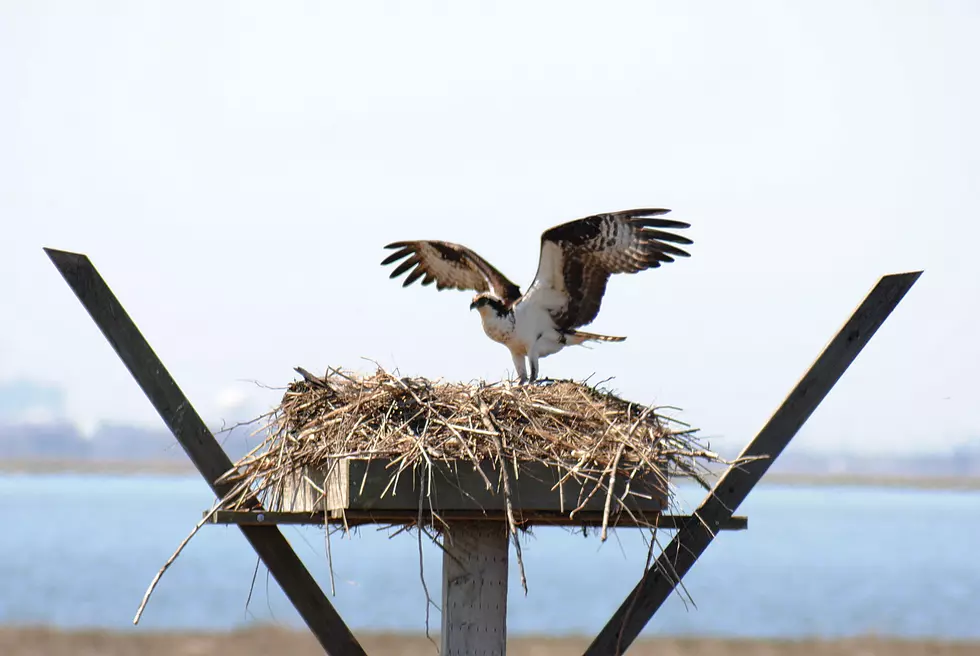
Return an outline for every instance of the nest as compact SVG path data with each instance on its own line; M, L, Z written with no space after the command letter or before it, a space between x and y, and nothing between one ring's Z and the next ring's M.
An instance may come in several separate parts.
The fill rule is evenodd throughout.
M363 376L333 368L322 378L297 368L304 377L288 385L280 405L268 415L268 437L223 478L236 484L236 493L225 498L220 506L228 510L246 507L257 497L267 511L284 510L282 489L296 472L311 468L328 469L342 459L386 459L393 478L405 471L441 461L471 461L476 469L482 460L503 463L543 463L576 480L588 480L609 497L616 477L628 479L654 472L670 472L672 477L692 477L705 486L710 464L720 459L701 444L695 429L662 413L666 408L630 402L605 389L572 380L546 381L536 384L434 382L426 379L396 376L380 368L372 375ZM610 510L617 511L611 497L606 504L603 539ZM504 496L508 495L507 467L501 467Z

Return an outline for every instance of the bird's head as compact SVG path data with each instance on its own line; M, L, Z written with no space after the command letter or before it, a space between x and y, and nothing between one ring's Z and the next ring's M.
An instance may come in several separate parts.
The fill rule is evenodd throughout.
M501 300L487 292L483 292L474 297L470 305L471 310L476 309L484 312L483 308L493 309L499 313L506 313L507 309Z
M474 296L470 305L470 310L477 309L488 305L493 297L489 294L485 292Z

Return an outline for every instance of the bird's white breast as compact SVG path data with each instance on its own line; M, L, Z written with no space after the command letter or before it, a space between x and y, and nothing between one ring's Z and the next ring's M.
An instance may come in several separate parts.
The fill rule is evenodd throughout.
M513 315L501 316L493 310L489 308L481 308L480 313L484 332L493 340L500 343L506 344L513 339L515 330L515 324L513 319Z

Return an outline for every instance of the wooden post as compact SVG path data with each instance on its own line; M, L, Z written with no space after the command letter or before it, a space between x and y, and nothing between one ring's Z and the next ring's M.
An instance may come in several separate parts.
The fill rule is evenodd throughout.
M626 650L711 542L721 524L728 520L861 351L920 276L921 271L883 276L757 435L742 452L740 458L759 458L731 468L720 478L693 515L677 533L585 652L586 656L620 655Z
M219 498L228 493L231 486L217 482L219 477L233 467L232 463L87 256L80 254L45 248L46 252L189 457ZM365 652L276 525L241 525L240 529L328 654L362 656ZM253 509L261 509L255 499Z
M444 541L442 603L441 656L503 656L506 651L506 614L509 543L506 523L472 521L466 522L451 522Z

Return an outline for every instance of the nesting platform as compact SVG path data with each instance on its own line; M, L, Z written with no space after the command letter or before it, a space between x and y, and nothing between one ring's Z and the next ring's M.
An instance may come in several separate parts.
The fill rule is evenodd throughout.
M702 480L718 457L701 444L696 431L654 407L624 400L610 391L571 381L550 381L524 386L509 383L449 383L397 376L380 369L368 376L332 369L321 377L298 368L302 378L289 385L279 406L267 416L267 439L222 479L241 490L225 499L210 521L225 523L373 523L443 525L448 521L507 521L512 528L543 524L659 527L670 505L669 480L679 476ZM259 493L261 520L247 505Z
M474 462L465 459L437 460L415 464L401 471L397 459L342 458L331 466L316 468L307 467L288 477L284 482L281 502L285 510L297 512L327 512L333 517L340 517L348 510L397 513L402 512L416 513L427 508L453 512L470 511L475 515L505 511L508 496L513 506L531 512L547 512L602 511L606 502L606 494L597 494L600 482L568 476L560 466L534 461L508 463L485 459ZM657 514L667 506L666 472L659 468L631 479L621 477L613 483L610 492L624 508L635 512ZM509 492L503 484L502 467L509 467Z
M506 382L450 383L398 376L379 369L371 376L331 369L320 377L298 367L302 378L289 385L279 406L266 416L267 439L220 479L236 491L223 497L218 510L205 515L210 522L246 525L279 524L393 525L426 531L443 549L442 650L443 654L504 653L510 539L513 543L523 587L527 591L518 530L538 525L595 527L604 541L610 527L681 529L690 517L671 514L670 479L689 476L707 486L708 466L721 460L698 439L697 431L663 413L661 408L628 401L610 391L574 381L544 381L527 386ZM745 528L745 518L729 518L719 529Z
M391 458L376 459L341 459L332 467L306 468L287 477L281 488L280 510L222 510L204 513L212 524L342 524L348 526L371 524L437 524L439 520L450 523L461 521L508 522L506 495L498 467L492 460L484 460L479 463L480 474L471 462L465 460L435 461L431 467L416 466L393 481L391 471L396 465ZM671 530L679 528L689 516L668 513L669 497L664 485L667 473L661 469L645 477L615 481L611 491L618 505L611 518L606 509L608 494L599 494L601 484L572 478L562 481L561 469L532 461L520 464L509 472L512 478L510 497L514 524L522 529L533 526L650 527ZM741 530L747 528L746 517L732 517L719 530Z

